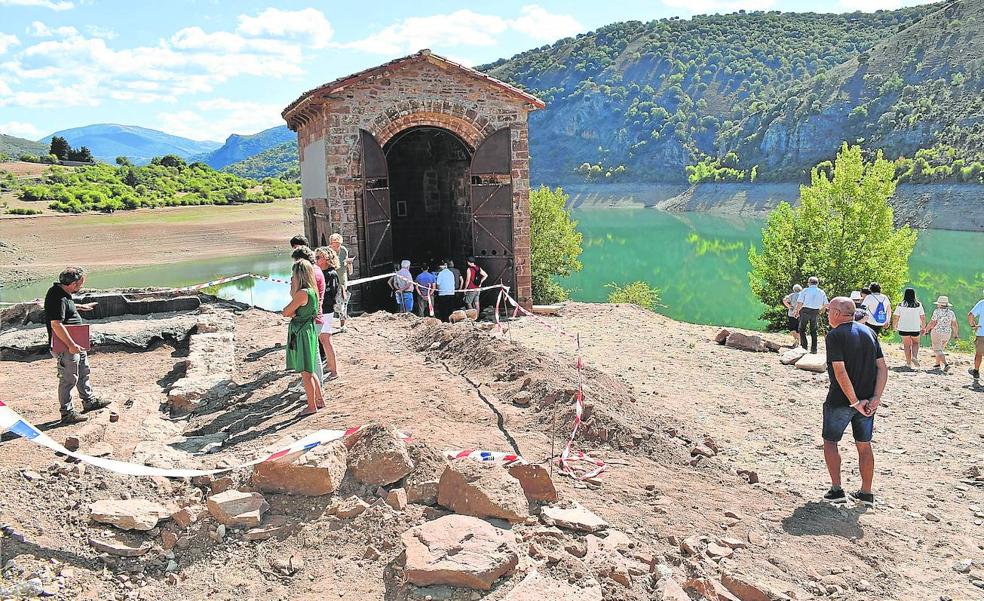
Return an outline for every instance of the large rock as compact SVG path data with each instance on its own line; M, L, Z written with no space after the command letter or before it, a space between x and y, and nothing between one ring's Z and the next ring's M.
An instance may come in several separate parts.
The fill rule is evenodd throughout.
M499 465L465 459L452 462L445 470L439 482L438 503L459 514L481 517L493 517L515 522L525 521L529 514L529 505L520 482Z
M588 577L584 581L572 584L566 579L562 580L540 572L534 568L526 576L523 580L506 595L503 601L599 601L603 600L602 587L595 579Z
M792 365L799 361L803 356L807 354L807 350L799 346L797 346L780 353L780 363L784 365Z
M714 340L717 344L724 345L728 337L731 333L729 329L722 328L716 333Z
M404 574L409 582L419 586L444 585L485 590L489 590L497 578L512 573L517 564L519 556L514 535L477 518L458 515L449 515L407 530L401 537L406 549L406 562Z
M508 473L519 481L526 497L532 501L542 501L551 502L556 501L558 497L557 492L548 471L540 465L525 464L508 467Z
M822 373L826 371L826 357L822 354L810 354L806 354L795 363L795 368L803 370L818 373Z
M332 443L320 445L297 458L297 463L285 463L273 461L262 462L254 466L251 481L260 491L307 496L320 496L335 492L339 487L346 472L348 451L342 442L337 441Z
M359 481L365 484L378 486L391 484L408 475L414 469L414 463L409 455L407 447L400 435L395 429L377 424L371 424L362 430L348 455L348 464L353 476Z
M737 332L732 332L726 337L725 346L751 352L766 352L770 351L765 342L761 337L753 335L748 335Z
M402 485L406 491L408 503L434 506L437 502L439 481L448 464L447 459L440 453L421 443L415 443L408 446L411 458L414 464L414 470L404 478Z
M253 492L243 492L236 490L229 490L209 497L207 503L208 510L212 517L222 524L232 527L254 527L259 526L262 520L262 515L269 509L269 505L261 494Z
M111 525L124 530L134 530L147 531L153 529L160 520L168 517L169 513L163 505L143 499L130 499L126 500L102 500L89 504L90 518L94 521Z
M605 520L575 502L569 507L548 506L543 508L541 515L542 521L548 525L553 525L567 529L584 532L596 532L607 528L608 524Z
M200 316L203 324L212 324L214 328L207 325L202 326L207 333L199 333L192 336L189 345L189 352L185 362L186 369L185 376L177 381L168 393L168 400L172 415L182 415L192 412L204 401L225 392L231 382L231 376L236 365L235 354L234 335L232 331L214 331L223 320L214 313L206 317ZM196 328L200 324L196 320Z
M730 574L722 572L721 577L721 584L735 597L741 601L786 601L791 598L784 594L771 591L756 584L750 582L743 576Z

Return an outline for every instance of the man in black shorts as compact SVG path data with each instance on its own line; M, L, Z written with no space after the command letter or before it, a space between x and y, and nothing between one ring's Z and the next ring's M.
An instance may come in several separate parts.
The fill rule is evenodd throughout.
M833 503L845 503L847 499L841 485L841 460L837 444L850 424L858 453L862 484L861 489L849 496L852 500L869 507L873 506L872 484L874 468L874 459L870 443L872 438L875 412L880 403L887 380L888 370L878 341L871 329L865 325L854 321L855 305L848 297L837 297L830 302L828 319L832 328L826 336L827 368L829 380L829 388L823 408L823 427L822 431L824 458L833 485L823 498Z

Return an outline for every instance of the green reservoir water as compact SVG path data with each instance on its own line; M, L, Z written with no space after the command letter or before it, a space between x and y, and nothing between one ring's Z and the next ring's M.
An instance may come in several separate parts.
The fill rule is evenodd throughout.
M578 301L606 301L610 284L643 280L660 289L664 306L659 311L673 318L694 323L731 325L753 329L764 327L758 318L763 308L750 291L747 278L749 245L759 244L763 220L716 216L702 213L669 213L652 209L595 208L574 210L584 237L583 271L561 281ZM922 300L932 303L939 294L948 294L961 316L980 298L984 280L984 233L922 230L910 264L911 283ZM246 272L287 278L291 261L286 248L284 252L210 260L199 260L149 267L94 273L86 280L89 288L161 286L179 287ZM261 280L244 279L212 289L221 297L237 300L277 311L288 302L288 289L284 285ZM23 286L0 288L0 302L27 300L43 296L50 284L48 279Z

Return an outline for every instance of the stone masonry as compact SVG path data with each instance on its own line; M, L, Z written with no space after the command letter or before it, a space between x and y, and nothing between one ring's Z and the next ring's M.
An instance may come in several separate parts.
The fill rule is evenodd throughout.
M406 129L421 126L440 127L457 135L473 153L483 140L501 128L510 128L515 293L519 301L528 306L531 302L529 191L528 113L544 106L540 100L518 89L424 50L413 55L337 80L306 93L284 110L283 115L290 128L297 132L302 168L303 201L306 233L315 245L325 243L332 232L341 232L345 244L356 257L354 277L365 275L365 239L362 209L363 188L359 129L369 131L381 146Z

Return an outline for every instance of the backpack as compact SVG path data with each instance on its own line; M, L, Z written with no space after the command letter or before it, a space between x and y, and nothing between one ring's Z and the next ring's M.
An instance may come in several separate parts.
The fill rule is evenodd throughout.
M887 318L887 313L884 300L879 300L877 305L872 315L875 322L882 324L886 322Z

